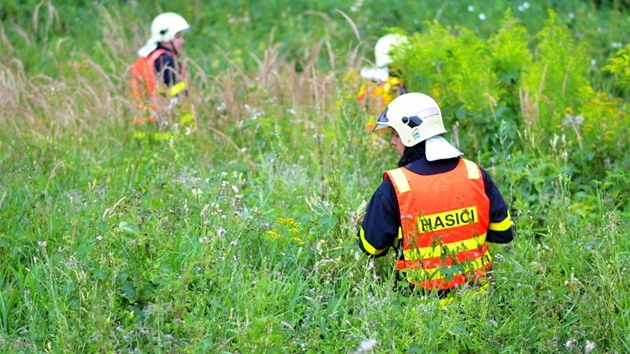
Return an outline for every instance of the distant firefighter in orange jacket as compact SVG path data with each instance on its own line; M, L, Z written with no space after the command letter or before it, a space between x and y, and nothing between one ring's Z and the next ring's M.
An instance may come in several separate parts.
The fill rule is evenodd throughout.
M139 57L131 68L131 88L138 109L138 113L133 122L139 124L146 122L155 122L167 124L166 115L178 107L180 112L177 122L181 124L190 124L193 120L192 114L182 107L182 102L187 95L186 72L178 57L183 50L184 42L184 33L190 31L190 26L184 18L177 14L168 12L160 14L151 23L151 36L145 45L138 52Z
M473 162L462 158L463 153L441 136L445 131L440 108L432 98L422 93L407 93L393 100L380 116L375 129L391 128L392 134L391 143L401 157L397 168L385 172L382 182L370 200L358 234L358 246L367 254L376 257L384 256L391 247L396 250L397 286L423 293L437 293L443 298L453 289L469 285L477 285L492 267L492 259L487 242L507 243L513 240L513 225L508 209L500 192L486 171Z

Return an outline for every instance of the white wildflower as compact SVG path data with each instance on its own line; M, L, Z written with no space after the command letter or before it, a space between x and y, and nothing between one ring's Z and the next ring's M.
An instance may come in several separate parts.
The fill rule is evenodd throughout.
M210 208L210 206L209 204L205 204L201 212L200 213L200 217L203 219L205 219L207 215Z
M365 270L370 270L374 268L375 268L375 263L373 259L369 259L365 266L364 267Z
M588 354L595 349L596 345L596 343L592 341L588 340L587 339L586 344L584 349L584 353L587 354Z
M361 342L359 347L355 353L367 353L373 350L377 343L377 340L373 339L369 339Z
M77 263L75 255L71 255L65 263L70 268L75 268L77 264Z
M581 125L584 121L584 117L581 115L574 116L570 114L566 114L564 119L562 123L562 125L566 127L573 126L577 126Z

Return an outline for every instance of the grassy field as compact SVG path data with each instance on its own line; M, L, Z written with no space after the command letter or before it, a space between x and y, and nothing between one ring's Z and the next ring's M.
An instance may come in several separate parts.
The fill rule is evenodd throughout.
M11 353L54 352L125 353L181 352L242 353L339 353L526 352L621 353L630 351L630 297L629 180L630 13L626 1L467 1L425 1L409 4L374 1L263 2L187 1L176 9L171 2L28 1L0 4L0 351ZM466 292L446 307L435 298L403 297L392 290L394 258L367 259L356 246L356 231L363 209L386 170L395 167L398 157L384 138L363 131L367 116L356 101L358 69L372 65L372 45L386 31L403 31L412 38L409 50L398 53L411 90L431 93L442 104L449 138L490 173L510 206L517 228L516 239L509 245L490 245L495 262L491 291L477 298ZM170 141L135 140L128 86L128 67L148 35L148 24L159 11L177 11L191 21L184 60L190 72L192 101L198 126L193 131L169 126Z

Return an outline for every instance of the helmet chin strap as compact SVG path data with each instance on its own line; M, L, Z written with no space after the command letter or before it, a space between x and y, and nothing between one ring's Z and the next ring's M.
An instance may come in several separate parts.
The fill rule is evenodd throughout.
M174 52L177 57L179 55L179 53L176 48L173 41L168 42L170 43L172 51Z
M169 48L177 57L179 54L179 53L176 48L174 44L174 41L172 40L168 42L165 43L168 43L170 48Z

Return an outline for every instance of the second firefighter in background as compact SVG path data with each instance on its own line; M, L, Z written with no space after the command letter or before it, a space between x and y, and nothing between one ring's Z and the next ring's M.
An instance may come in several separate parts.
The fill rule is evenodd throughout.
M403 45L408 42L407 37L399 34L389 34L380 38L376 43L374 49L375 63L376 67L363 68L360 73L361 77L366 81L360 87L358 95L358 99L363 109L368 115L368 119L365 125L366 131L373 131L375 124L375 117L394 99L400 95L407 93L407 89L402 79L400 71L391 55L395 47Z

